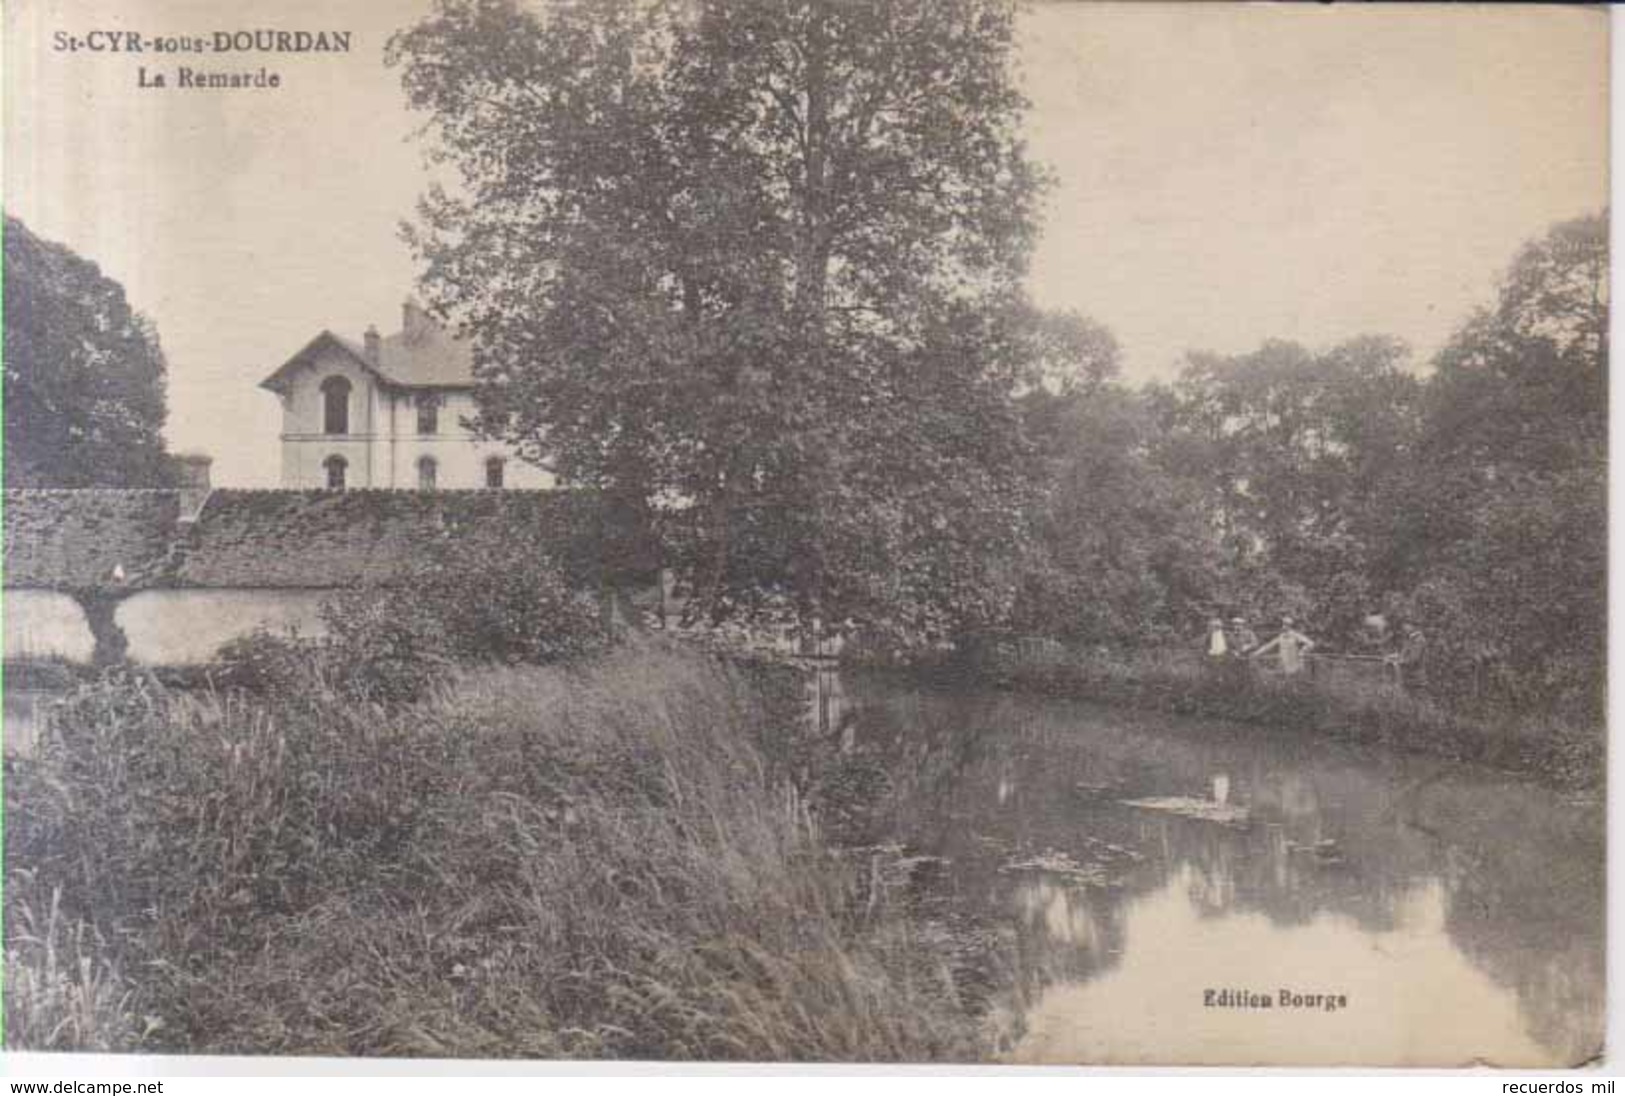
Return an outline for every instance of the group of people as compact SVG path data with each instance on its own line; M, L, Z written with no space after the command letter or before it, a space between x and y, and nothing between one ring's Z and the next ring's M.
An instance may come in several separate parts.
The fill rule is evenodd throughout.
M1228 622L1216 617L1209 621L1206 648L1207 655L1214 660L1237 660L1276 656L1281 672L1288 675L1299 674L1305 667L1307 654L1317 646L1314 640L1297 630L1291 617L1283 617L1280 633L1262 644L1245 618L1237 615ZM1403 628L1398 646L1379 655L1395 680L1409 687L1421 684L1425 642L1421 630L1413 624ZM1378 642L1383 648L1388 648L1388 632L1384 621L1383 635Z
M1316 645L1312 639L1297 630L1291 617L1283 617L1280 633L1265 643L1260 643L1257 636L1244 617L1236 616L1227 624L1219 617L1209 621L1207 655L1214 659L1237 658L1256 658L1274 655L1278 658L1281 671L1286 674L1297 674L1303 670L1306 656Z

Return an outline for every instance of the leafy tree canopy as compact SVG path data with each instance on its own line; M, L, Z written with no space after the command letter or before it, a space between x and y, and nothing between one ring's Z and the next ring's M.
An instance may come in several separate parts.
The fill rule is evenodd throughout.
M1317 354L1293 343L1270 341L1253 353L1230 357L1194 352L1173 388L1153 393L1169 431L1160 459L1176 473L1204 480L1226 555L1235 563L1259 556L1282 577L1306 587L1325 586L1339 571L1366 569L1386 526L1385 491L1405 466L1416 440L1421 384L1404 366L1407 349L1395 339L1363 336Z
M1389 339L1362 338L1318 354L1291 343L1271 342L1245 356L1192 355L1177 383L1147 395L1164 427L1155 462L1179 481L1199 483L1221 562L1214 599L1265 612L1295 611L1334 644L1348 643L1365 614L1379 610L1426 633L1435 687L1461 699L1600 709L1605 659L1608 223L1601 213L1564 222L1517 253L1493 303L1473 314L1436 358L1432 375L1421 379L1405 369L1403 348Z
M163 485L168 474L160 431L165 417L165 361L153 324L129 306L122 287L68 248L36 237L19 219L7 216L4 227L5 300L4 305L4 454L6 487L134 487Z
M1438 356L1427 415L1428 459L1491 481L1502 469L1559 469L1600 456L1607 432L1607 406L1609 246L1607 216L1597 214L1562 223L1521 250L1504 277L1495 305L1476 312Z
M1440 354L1427 396L1420 461L1394 502L1412 518L1393 538L1412 578L1414 616L1440 622L1434 630L1468 687L1548 702L1555 698L1600 711L1606 654L1609 233L1606 213L1562 222L1520 251L1503 280L1495 304L1472 317Z
M1132 646L1176 639L1190 623L1209 613L1213 595L1223 584L1199 481L1172 473L1153 458L1160 432L1153 409L1142 395L1105 382L1089 388L1075 385L1056 392L1044 387L1022 397L1028 432L1038 446L1043 485L1034 509L1035 549L1028 558L1011 623L1019 630L1084 643Z
M389 47L412 105L428 114L437 157L455 168L456 184L429 193L408 236L424 264L424 293L475 341L482 425L571 482L602 488L671 530L704 603L767 584L792 589L806 609L924 632L998 614L1012 593L990 564L1020 539L1023 447L1009 394L1029 376L1033 337L1020 291L1043 177L1028 161L1018 128L1025 105L1010 74L1015 12L1006 0L795 0L785 4L595 0L534 11L507 0L440 0L430 17L398 35Z

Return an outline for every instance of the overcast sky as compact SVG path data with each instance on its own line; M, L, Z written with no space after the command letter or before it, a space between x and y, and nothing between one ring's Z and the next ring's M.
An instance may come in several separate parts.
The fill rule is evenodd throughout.
M1424 361L1492 287L1518 245L1554 221L1601 208L1607 199L1607 14L1601 11L1548 8L1040 4L1025 19L1022 74L1032 101L1031 150L1058 175L1032 280L1040 304L1085 312L1117 333L1129 380L1170 377L1186 348L1241 352L1272 336L1323 346L1366 331L1400 335ZM416 0L30 0L6 5L6 207L38 233L98 262L157 324L170 365L170 446L215 455L217 484L276 485L278 403L256 383L324 327L356 336L370 323L393 329L415 271L395 232L426 180L396 77L380 60L387 35L428 8ZM245 58L281 72L282 89L256 92L137 90L137 66L169 72L188 60L53 52L52 33L120 28L158 35L259 28L350 30L352 54Z

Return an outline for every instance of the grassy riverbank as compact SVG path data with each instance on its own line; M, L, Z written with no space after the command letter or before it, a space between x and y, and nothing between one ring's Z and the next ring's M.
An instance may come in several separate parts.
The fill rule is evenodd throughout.
M285 1054L752 1059L916 1060L972 1057L981 1050L940 959L886 901L875 901L824 843L799 796L770 761L764 737L794 734L789 694L709 657L650 648L613 653L575 667L465 671L420 703L392 711L343 699L315 678L296 695L166 689L144 675L108 676L73 693L35 757L11 761L6 780L6 1043L10 1048Z
M910 672L924 677L962 682L968 679L1025 692L1220 719L1482 764L1527 775L1569 790L1600 790L1605 776L1606 734L1596 723L1549 714L1466 714L1394 688L1352 688L1258 672L1245 664L1208 665L1205 661L1153 652L1109 653L1069 652L1045 659L958 658L914 667Z

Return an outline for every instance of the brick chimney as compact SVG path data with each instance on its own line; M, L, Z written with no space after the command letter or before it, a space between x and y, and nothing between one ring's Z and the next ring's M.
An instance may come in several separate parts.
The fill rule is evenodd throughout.
M364 348L365 356L371 364L376 365L380 363L380 335L375 325L369 325L364 335Z
M195 521L211 492L211 475L212 457L201 453L178 454L174 459L179 486L180 502L180 521L185 522Z
M409 341L417 341L433 324L432 318L415 300L409 297L402 303L402 329L405 336Z

